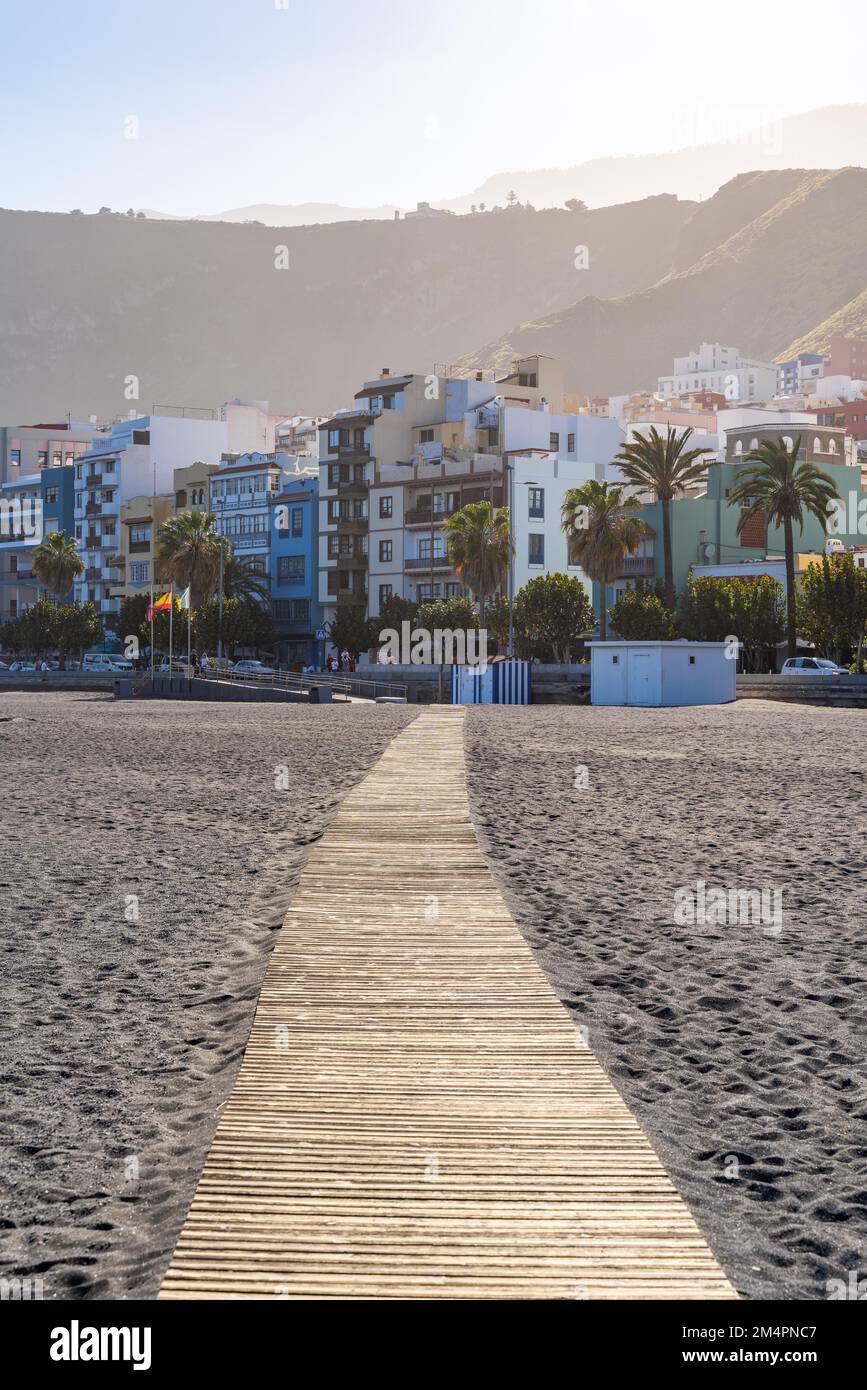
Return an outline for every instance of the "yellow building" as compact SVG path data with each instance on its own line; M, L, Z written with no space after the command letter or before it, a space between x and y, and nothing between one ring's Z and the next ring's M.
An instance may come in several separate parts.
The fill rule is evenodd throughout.
M150 592L151 583L158 587L161 577L159 571L155 566L154 549L158 528L172 515L174 498L170 496L140 496L129 499L120 509L120 550L115 562L119 576L112 587L112 596L123 598Z
M174 507L176 514L194 509L207 512L209 503L209 480L212 474L218 472L219 464L205 464L199 461L189 466L175 469L173 473L173 485L175 490Z

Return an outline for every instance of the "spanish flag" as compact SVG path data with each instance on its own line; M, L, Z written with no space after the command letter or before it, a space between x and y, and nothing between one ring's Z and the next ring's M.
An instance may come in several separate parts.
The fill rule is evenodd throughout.
M157 612L170 610L172 606L172 597L171 590L158 598L148 607L147 616L147 622L152 621L153 615Z

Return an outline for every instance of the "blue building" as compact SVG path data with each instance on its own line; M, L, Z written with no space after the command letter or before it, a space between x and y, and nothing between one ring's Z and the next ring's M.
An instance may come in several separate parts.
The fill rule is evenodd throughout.
M323 664L324 644L315 637L324 617L318 596L318 476L311 471L284 482L281 491L270 498L274 509L270 566L270 582L273 614L277 637L277 660L286 664Z
M17 616L47 592L32 573L32 553L45 534L61 530L69 537L74 537L74 468L70 465L58 465L41 469L38 473L20 477L0 487L0 620L6 620ZM58 598L58 602L72 602L73 593L71 588L69 593Z

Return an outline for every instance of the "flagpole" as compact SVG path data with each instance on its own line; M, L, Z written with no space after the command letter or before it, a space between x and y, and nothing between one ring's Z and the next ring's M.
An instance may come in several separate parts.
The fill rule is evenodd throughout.
M155 673L154 634L154 613L153 609L156 559L156 551L153 542L153 533L155 522L155 505L152 504L151 517L151 557L150 570L151 580L150 627L150 655L152 690ZM153 468L153 492L154 504L156 497L156 463L154 459Z
M191 657L191 614L192 610L191 605L191 586L188 586L187 600L188 626L188 666L192 666Z
M170 631L169 635L170 639L169 656L169 674L171 677L172 671L173 647L173 615L174 603L173 580L170 587L170 606L169 610L170 616Z

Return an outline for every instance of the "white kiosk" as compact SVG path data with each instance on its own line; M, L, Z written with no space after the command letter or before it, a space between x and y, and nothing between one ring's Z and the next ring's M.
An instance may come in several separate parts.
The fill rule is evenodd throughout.
M736 699L737 644L730 642L650 641L593 641L587 644L591 651L591 705L659 707L725 703Z

